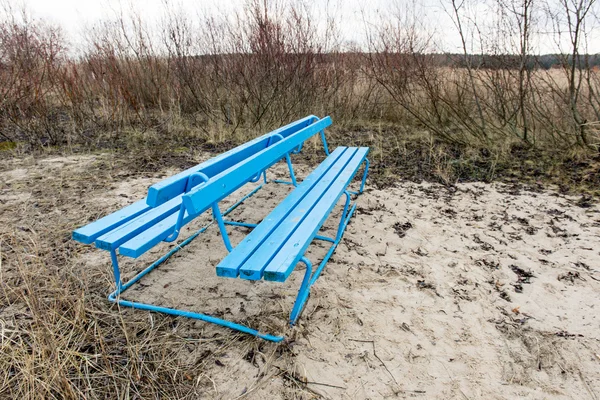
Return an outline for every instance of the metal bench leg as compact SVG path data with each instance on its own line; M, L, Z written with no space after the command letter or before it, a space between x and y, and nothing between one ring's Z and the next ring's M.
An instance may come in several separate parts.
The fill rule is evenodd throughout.
M294 325L303 309L305 303L308 297L310 291L311 281L312 267L312 263L307 258L303 256L300 261L306 265L306 271L295 302L290 316L290 325Z
M293 186L297 186L297 183L293 168L290 155L289 154L286 154L286 160L290 174L291 179Z
M304 256L299 260L306 264L306 272L290 317L290 325L294 325L299 317L310 291L310 287L316 282L325 266L335 250L340 241L349 221L353 214L356 208L356 203L350 208L351 197L349 192L345 190L346 199L343 211L341 215L336 238L330 248L326 255L316 270L312 274L312 263Z
M340 218L340 222L338 226L338 230L335 241L337 242L340 240L343 233L345 217L348 212L349 205L351 200L350 194L348 191L344 191L345 196L346 194L346 199L343 211Z
M290 152L285 155L287 163L289 169L291 178L291 182L280 180L275 180L272 182L278 183L291 184L297 187L297 184L290 157ZM279 141L284 140L283 136L280 134L273 134L269 139L267 146L268 147L273 144ZM300 151L302 147L302 142L296 150L298 151L292 151L292 154L295 154ZM264 175L265 181L267 184L266 174L266 170Z
M113 269L113 273L116 285L116 291L119 292L123 289L122 288L123 283L121 279L120 270L118 264L118 260L116 252L114 249L110 251L111 259Z
M347 190L343 193L346 194L346 201L342 213L340 217L340 222L338 227L338 231L335 239L332 245L324 258L316 270L311 278L310 283L310 287L314 284L320 275L326 264L330 258L340 242L344 233L348 223L352 216L355 210L357 205L355 202L350 209L350 194Z
M108 296L109 301L119 304L121 306L137 309L156 312L200 320L242 332L270 341L276 342L280 342L285 338L282 336L276 336L262 333L246 326L211 316L205 314L157 306L125 300L121 300L116 292L115 292Z
M285 157L286 157L286 160L290 174L291 182L279 179L273 180L273 182L283 184L291 184L296 187L297 186L297 182L293 168L291 160L290 153L287 153Z
M330 154L328 147L328 146L325 135L325 130L322 130L320 133L321 138L323 146L324 146L324 150L326 155L329 156Z
M350 191L348 192L351 194L356 195L361 194L363 193L369 168L370 163L368 159L365 159L365 168L360 188L358 192Z
M226 230L225 224L222 215L218 206L218 203L214 202L212 206L213 215L217 222L226 248L230 253L232 250L232 248L230 240Z

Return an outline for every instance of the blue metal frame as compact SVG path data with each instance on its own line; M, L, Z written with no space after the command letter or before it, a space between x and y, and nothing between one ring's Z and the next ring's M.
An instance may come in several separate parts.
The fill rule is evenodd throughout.
M123 293L146 275L188 244L200 234L205 232L216 220L225 246L229 252L232 248L225 225L255 228L257 224L232 221L223 218L260 190L267 182L266 170L258 173L255 182L263 175L264 183L262 183L231 206L222 214L216 201L212 206L213 220L200 229L136 275L127 282L122 282L116 249L110 250L113 272L117 288L108 296L108 300L121 306L179 316L200 320L222 326L258 337L262 339L274 342L281 342L285 337L263 333L243 325L201 313L199 313L120 299ZM356 208L356 201L350 208L351 194L357 195L363 192L369 165L368 159L366 159L364 172L359 192L344 191L346 198L337 233L335 238L318 235L314 239L330 242L332 245L314 273L312 263L304 256L300 259L306 266L305 274L290 315L290 325L293 326L297 321L309 296L311 287L316 281L341 240L344 232ZM177 238L181 229L185 211L182 205L175 231L166 241L171 242ZM291 182L276 180L272 181L277 183L297 185L289 154L287 154L286 159L290 172ZM189 184L193 178L201 178L205 183L209 178L201 172L190 175L186 191L190 189ZM325 153L329 153L323 133L322 137ZM301 144L292 154L301 150Z

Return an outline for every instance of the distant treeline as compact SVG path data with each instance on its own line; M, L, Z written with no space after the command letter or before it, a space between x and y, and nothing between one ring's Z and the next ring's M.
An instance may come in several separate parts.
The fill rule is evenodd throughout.
M440 67L461 68L465 68L469 65L473 68L504 69L519 69L521 66L521 56L509 54L495 54L467 55L455 53L432 53L428 54L422 54L431 64ZM546 54L542 55L533 55L525 57L525 68L529 70L538 69L548 70L554 68L570 67L572 64L573 56L570 54ZM600 54L580 54L575 57L575 68L586 69L600 68ZM365 58L366 53L345 53L350 58L355 57L356 59ZM404 54L398 53L399 58ZM328 55L324 55L326 60Z
M519 69L521 65L521 56L509 54L493 55L488 54L478 55L467 55L455 53L430 53L421 55L434 66L456 68L466 68L468 64L472 68L505 69ZM573 56L569 54L545 54L526 56L524 67L529 70L538 69L548 70L554 68L571 67ZM373 56L366 52L347 52L343 53L320 53L317 60L325 63L352 59L359 63L361 59L366 60ZM582 69L595 69L600 68L600 54L582 54L575 57L575 67ZM252 58L246 54L212 54L193 57L208 60L225 57ZM301 58L305 56L314 56L314 54L296 54L287 55L291 58ZM397 53L398 57L408 56L415 58L416 54L407 54Z
M466 67L467 58L472 67L489 68L495 69L502 68L519 68L521 64L521 56L508 54L494 55L470 55L466 57L464 54L435 54L434 56L440 66L459 67ZM543 69L560 68L572 65L572 55L562 54L545 54L543 55L534 55L528 56L525 60L525 65L527 69L532 69L539 68ZM589 68L600 67L600 54L582 54L575 57L575 65L579 68Z

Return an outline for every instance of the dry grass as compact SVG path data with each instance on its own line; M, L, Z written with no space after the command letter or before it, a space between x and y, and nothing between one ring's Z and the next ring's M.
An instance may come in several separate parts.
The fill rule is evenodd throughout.
M61 156L39 161L29 159L13 159L0 180L0 280L2 287L0 295L0 397L30 399L45 398L192 398L215 395L213 384L205 371L220 364L218 359L228 352L245 354L251 351L267 360L255 384L260 385L269 377L294 374L287 370L286 346L273 346L226 330L195 325L193 321L117 308L106 300L105 296L112 287L109 262L106 257L91 263L89 257L105 255L71 241L70 234L73 229L119 207L118 203L102 203L101 199L106 190L132 173L130 159L122 159L117 162L109 155L90 156L77 157L74 164ZM305 390L300 380L290 384L298 394ZM19 177L20 168L28 168L29 172Z

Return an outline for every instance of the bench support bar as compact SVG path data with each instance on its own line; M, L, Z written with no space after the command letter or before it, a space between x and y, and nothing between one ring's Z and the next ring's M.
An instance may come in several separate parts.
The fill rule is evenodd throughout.
M200 320L222 326L258 337L262 339L274 342L280 342L285 338L282 336L276 336L268 334L263 334L258 331L243 325L232 322L204 314L152 305L148 304L129 301L120 299L115 293L108 296L109 301L113 302L121 306L148 311L159 312L171 315L185 317Z
M302 310L310 292L312 268L312 264L307 258L303 256L301 260L306 266L305 274L290 316L290 325L294 325L296 322Z

